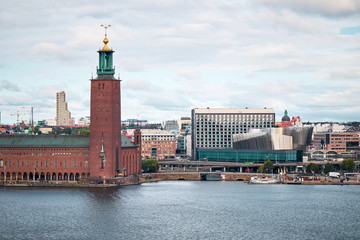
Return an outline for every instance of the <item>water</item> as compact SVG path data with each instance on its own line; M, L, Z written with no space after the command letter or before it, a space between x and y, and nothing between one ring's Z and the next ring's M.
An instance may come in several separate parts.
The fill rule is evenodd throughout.
M138 186L131 186L118 189L83 189L33 188L0 188L0 239L296 239L360 239L359 195L360 186L305 186L283 185L250 185L239 182L205 182L167 181L156 183L149 183Z

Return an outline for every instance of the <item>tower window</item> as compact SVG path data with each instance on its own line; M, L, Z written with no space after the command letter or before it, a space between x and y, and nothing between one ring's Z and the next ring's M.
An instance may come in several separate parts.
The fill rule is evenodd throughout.
M102 88L104 89L104 82Z
M101 84L99 82L99 90L101 88Z

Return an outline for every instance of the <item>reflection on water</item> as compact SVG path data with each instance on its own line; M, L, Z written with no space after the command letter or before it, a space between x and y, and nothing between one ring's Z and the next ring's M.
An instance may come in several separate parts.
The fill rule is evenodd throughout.
M292 239L296 238L311 239L356 239L360 233L358 226L359 218L357 202L360 191L360 186L325 186L249 185L239 182L198 182L175 181L171 182L148 183L138 186L132 186L120 188L6 188L0 188L0 239L141 239L242 239L246 238L263 239Z

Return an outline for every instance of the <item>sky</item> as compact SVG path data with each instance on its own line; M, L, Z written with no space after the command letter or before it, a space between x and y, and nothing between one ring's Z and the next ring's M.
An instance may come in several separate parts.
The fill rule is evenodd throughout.
M116 76L121 78L122 119L136 118L155 123L191 115L191 109L207 107L214 108L273 108L278 122L287 108L289 116L300 116L304 122L332 121L337 122L360 121L360 0L245 0L241 1L213 0L142 0L103 1L83 0L74 1L66 0L0 0L0 110L2 123L16 123L16 116L9 115L19 111L23 120L29 120L30 106L34 107L34 120L54 119L56 115L56 92L65 91L69 109L74 119L90 115L90 77L95 76L98 63L98 49L103 47L104 30L100 25L112 25L108 30L109 47L113 48Z

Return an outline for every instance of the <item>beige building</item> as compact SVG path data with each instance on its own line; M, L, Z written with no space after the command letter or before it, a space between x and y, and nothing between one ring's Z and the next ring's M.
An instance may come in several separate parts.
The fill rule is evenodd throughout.
M59 126L65 126L74 125L74 119L71 118L71 113L68 109L68 106L66 100L66 96L64 91L62 91L56 93L56 103L57 107L56 116L56 125Z
M142 141L141 145L142 147L141 152L143 158L153 158L158 159L171 158L175 158L176 150L176 139L175 134L170 131L153 130L141 129L141 141Z

